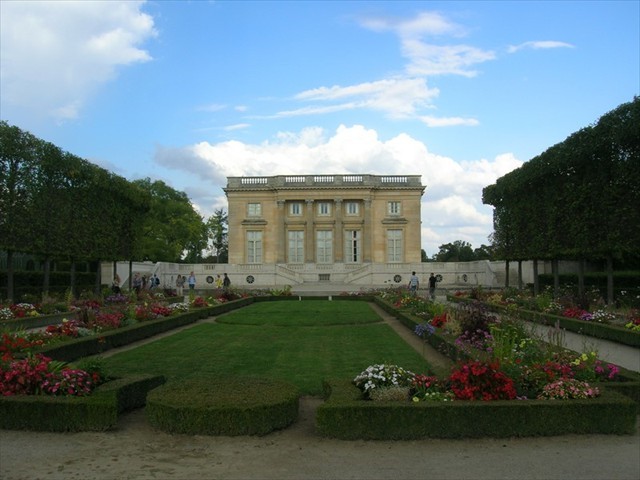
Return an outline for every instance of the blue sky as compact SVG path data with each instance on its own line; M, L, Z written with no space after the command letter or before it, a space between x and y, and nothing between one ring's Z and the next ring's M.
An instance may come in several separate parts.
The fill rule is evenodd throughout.
M421 175L427 188L422 201L422 247L431 257L441 244L463 239L478 248L492 231L492 209L481 202L482 188L640 93L640 1L355 2L343 1L256 2L240 1L57 2L1 0L0 5L0 118L128 179L151 177L186 192L204 218L227 205L223 189L227 176L251 175L360 173Z

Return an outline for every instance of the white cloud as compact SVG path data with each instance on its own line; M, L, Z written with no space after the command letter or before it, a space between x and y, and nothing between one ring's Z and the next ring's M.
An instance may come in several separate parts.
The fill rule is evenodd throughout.
M240 124L236 124L225 126L223 129L226 131L234 131L244 129L245 129L251 126L247 123L238 123Z
M461 126L475 126L479 125L479 120L471 118L451 117L447 117L421 116L419 118L423 123L429 127L438 127Z
M375 18L364 19L361 23L364 27L376 31L391 31L399 37L403 56L407 58L409 62L406 67L406 73L410 76L427 76L451 74L472 77L478 73L470 67L497 58L494 52L462 44L444 44L440 37L460 37L466 34L465 29L437 12L422 12L413 18L402 20Z
M430 152L424 143L406 134L400 134L388 140L381 139L376 131L359 125L347 126L342 125L329 134L319 127L306 128L299 132L282 132L270 141L259 144L248 144L237 141L227 141L214 144L203 142L182 148L161 148L156 152L155 161L166 167L185 171L197 176L211 186L206 197L193 199L207 216L213 213L213 208L220 208L218 196L216 205L205 205L211 198L212 192L221 191L228 176L252 176L363 173L381 175L422 175L422 184L427 186L422 202L423 246L430 255L436 253L440 244L460 239L470 242L475 247L488 243L487 236L492 232L492 219L491 208L481 204L482 188L494 182L498 178L523 164L511 154L498 155L494 160L482 159L470 162L462 162Z
M361 20L361 25L372 30L380 32L387 31L392 31L402 38L420 38L424 36L456 35L461 35L465 32L462 27L450 21L438 12L421 12L415 18L401 20L390 18L372 17L366 18Z
M97 88L114 78L118 67L149 61L152 56L140 46L155 34L153 18L141 12L142 2L135 1L85 2L55 1L30 2L4 1L0 4L0 38L1 78L3 88L2 103L4 108L19 108L35 113L41 112L58 120L72 119L78 116L86 101Z
M429 126L445 126L476 125L478 120L455 117L438 119L434 117L420 115L423 109L434 107L434 102L440 93L439 89L427 87L428 76L451 74L472 77L478 75L473 66L497 58L494 52L466 45L438 45L423 39L427 37L457 37L465 34L465 30L437 12L421 12L411 19L366 18L359 21L363 27L378 32L392 32L399 38L402 54L408 61L403 74L379 80L350 85L323 86L298 93L293 98L306 104L302 107L281 111L274 115L259 117L271 119L324 114L350 110L365 109L382 112L388 117L394 119L417 119Z
M216 112L221 111L227 108L227 106L223 104L218 104L215 103L211 104L203 105L196 107L197 112L198 111L211 112Z
M281 112L279 116L290 116L296 114L311 114L324 113L357 108L364 108L383 112L392 117L402 117L413 116L417 109L431 105L433 99L439 95L439 90L428 88L425 78L391 78L377 81L348 86L321 87L301 92L295 95L295 99L304 101L325 102L350 100L349 101L324 107L307 107L289 112Z
M557 41L529 41L513 46L509 46L507 50L509 54L510 53L514 53L520 50L525 49L540 49L563 48L574 48L574 45L565 42Z
M496 59L494 52L466 45L438 45L430 44L417 40L405 40L403 44L403 53L410 61L406 68L408 74L426 76L453 74L468 77L473 77L477 76L477 71L470 68L474 65Z

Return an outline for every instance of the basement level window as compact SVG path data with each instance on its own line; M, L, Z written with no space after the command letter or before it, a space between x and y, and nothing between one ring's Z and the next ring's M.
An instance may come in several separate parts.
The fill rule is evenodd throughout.
M322 282L329 282L330 280L330 274L319 274L319 281Z

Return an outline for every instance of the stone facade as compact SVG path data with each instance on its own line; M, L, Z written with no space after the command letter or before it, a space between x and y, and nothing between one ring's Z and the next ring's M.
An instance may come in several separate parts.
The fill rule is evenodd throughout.
M420 206L425 187L421 183L420 176L331 175L299 175L293 176L249 177L229 177L225 190L228 200L228 216L229 264L242 265L280 265L293 271L317 271L318 275L336 273L374 264L397 264L420 263L421 257Z

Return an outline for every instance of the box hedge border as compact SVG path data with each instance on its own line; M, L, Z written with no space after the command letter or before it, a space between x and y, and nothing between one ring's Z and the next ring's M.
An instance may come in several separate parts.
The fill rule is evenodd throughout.
M119 414L144 406L149 391L163 384L165 380L163 376L136 375L124 377L107 382L97 387L91 395L83 397L71 396L21 395L0 397L0 428L12 430L29 430L58 432L103 431L112 429L116 426Z
M250 435L264 435L276 430L285 428L297 420L299 407L299 391L297 387L284 381L259 377L205 377L199 376L170 382L154 390L149 394L145 410L147 418L152 426L166 432L195 435L222 435L227 436Z
M604 389L600 397L586 400L545 400L509 401L397 402L380 402L364 400L360 391L349 381L324 381L325 402L317 408L316 425L320 435L347 440L411 440L429 438L458 438L548 436L571 434L634 434L636 427L636 405L628 398L615 392Z

